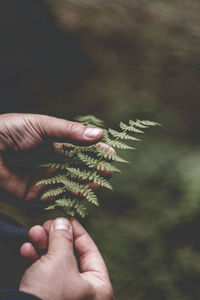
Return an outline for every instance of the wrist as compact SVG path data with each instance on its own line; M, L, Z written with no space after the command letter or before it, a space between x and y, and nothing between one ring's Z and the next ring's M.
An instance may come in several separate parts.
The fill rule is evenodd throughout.
M22 280L19 287L19 291L29 294L34 295L40 299L45 300L63 300L66 298L60 296L57 289L52 289L48 286L50 285L42 284L42 282L38 282L37 285L34 285L33 280L28 286L27 284L23 282L23 278Z
M35 298L32 299L40 299L44 300L48 298L43 298L43 296L39 291L39 289L35 291L34 289L24 286L20 284L19 288L19 292L23 294L30 295L34 296Z

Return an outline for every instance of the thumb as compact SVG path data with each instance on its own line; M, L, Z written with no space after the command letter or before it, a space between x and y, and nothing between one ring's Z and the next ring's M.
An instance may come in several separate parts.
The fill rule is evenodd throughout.
M77 268L77 265L73 250L73 234L72 227L68 219L64 218L56 218L52 223L50 228L49 239L48 254L52 257L57 259L61 259L61 260L63 264L67 264L68 270L71 266L72 270L74 267Z
M74 140L80 142L95 142L99 140L102 136L103 134L103 130L99 128L91 128L77 122L74 122L54 117L42 115L38 115L34 117L38 118L36 123L41 136L46 136L54 138L63 139L67 139Z

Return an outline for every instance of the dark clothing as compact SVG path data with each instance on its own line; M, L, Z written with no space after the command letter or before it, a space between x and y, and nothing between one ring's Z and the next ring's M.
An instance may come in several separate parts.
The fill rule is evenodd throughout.
M22 244L29 241L28 232L25 228L15 221L8 217L0 214L0 299L6 300L10 300L35 299L39 299L37 297L17 291L21 278L25 271L25 267L20 257L19 251Z
M40 298L36 297L36 296L21 292L13 290L6 290L4 291L0 291L0 300L41 300Z

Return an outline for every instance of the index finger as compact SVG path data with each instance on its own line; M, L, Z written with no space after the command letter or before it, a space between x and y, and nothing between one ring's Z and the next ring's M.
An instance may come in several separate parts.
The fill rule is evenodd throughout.
M107 269L104 261L96 245L92 239L86 231L82 226L76 219L72 218L71 220L71 224L73 228L74 238L74 246L78 253L79 258L80 262L80 266L81 272L97 272L102 274L105 276L109 277Z

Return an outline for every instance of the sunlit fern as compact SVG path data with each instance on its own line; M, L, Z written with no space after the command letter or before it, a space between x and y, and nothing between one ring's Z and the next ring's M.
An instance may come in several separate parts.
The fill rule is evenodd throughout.
M123 141L128 141L134 142L140 140L132 134L141 134L145 132L143 130L151 126L155 126L160 124L150 121L138 120L134 121L130 120L127 124L120 122L119 127L119 131L111 129L105 129L103 121L91 115L87 116L78 116L75 120L87 126L94 127L102 127L104 132L101 142L108 144L107 149L102 148L100 145L80 146L67 143L63 143L61 149L56 149L56 161L52 162L46 162L36 167L41 168L52 168L56 170L56 175L40 180L36 185L43 185L47 187L46 191L41 195L41 200L53 199L50 205L45 208L47 210L61 209L67 216L73 216L77 214L84 218L87 214L87 208L88 204L99 206L99 202L96 194L90 186L91 183L95 183L112 191L112 186L108 179L104 178L101 174L106 170L112 172L121 172L114 164L114 162L129 163L118 155L116 151L118 149L129 150L135 149Z

